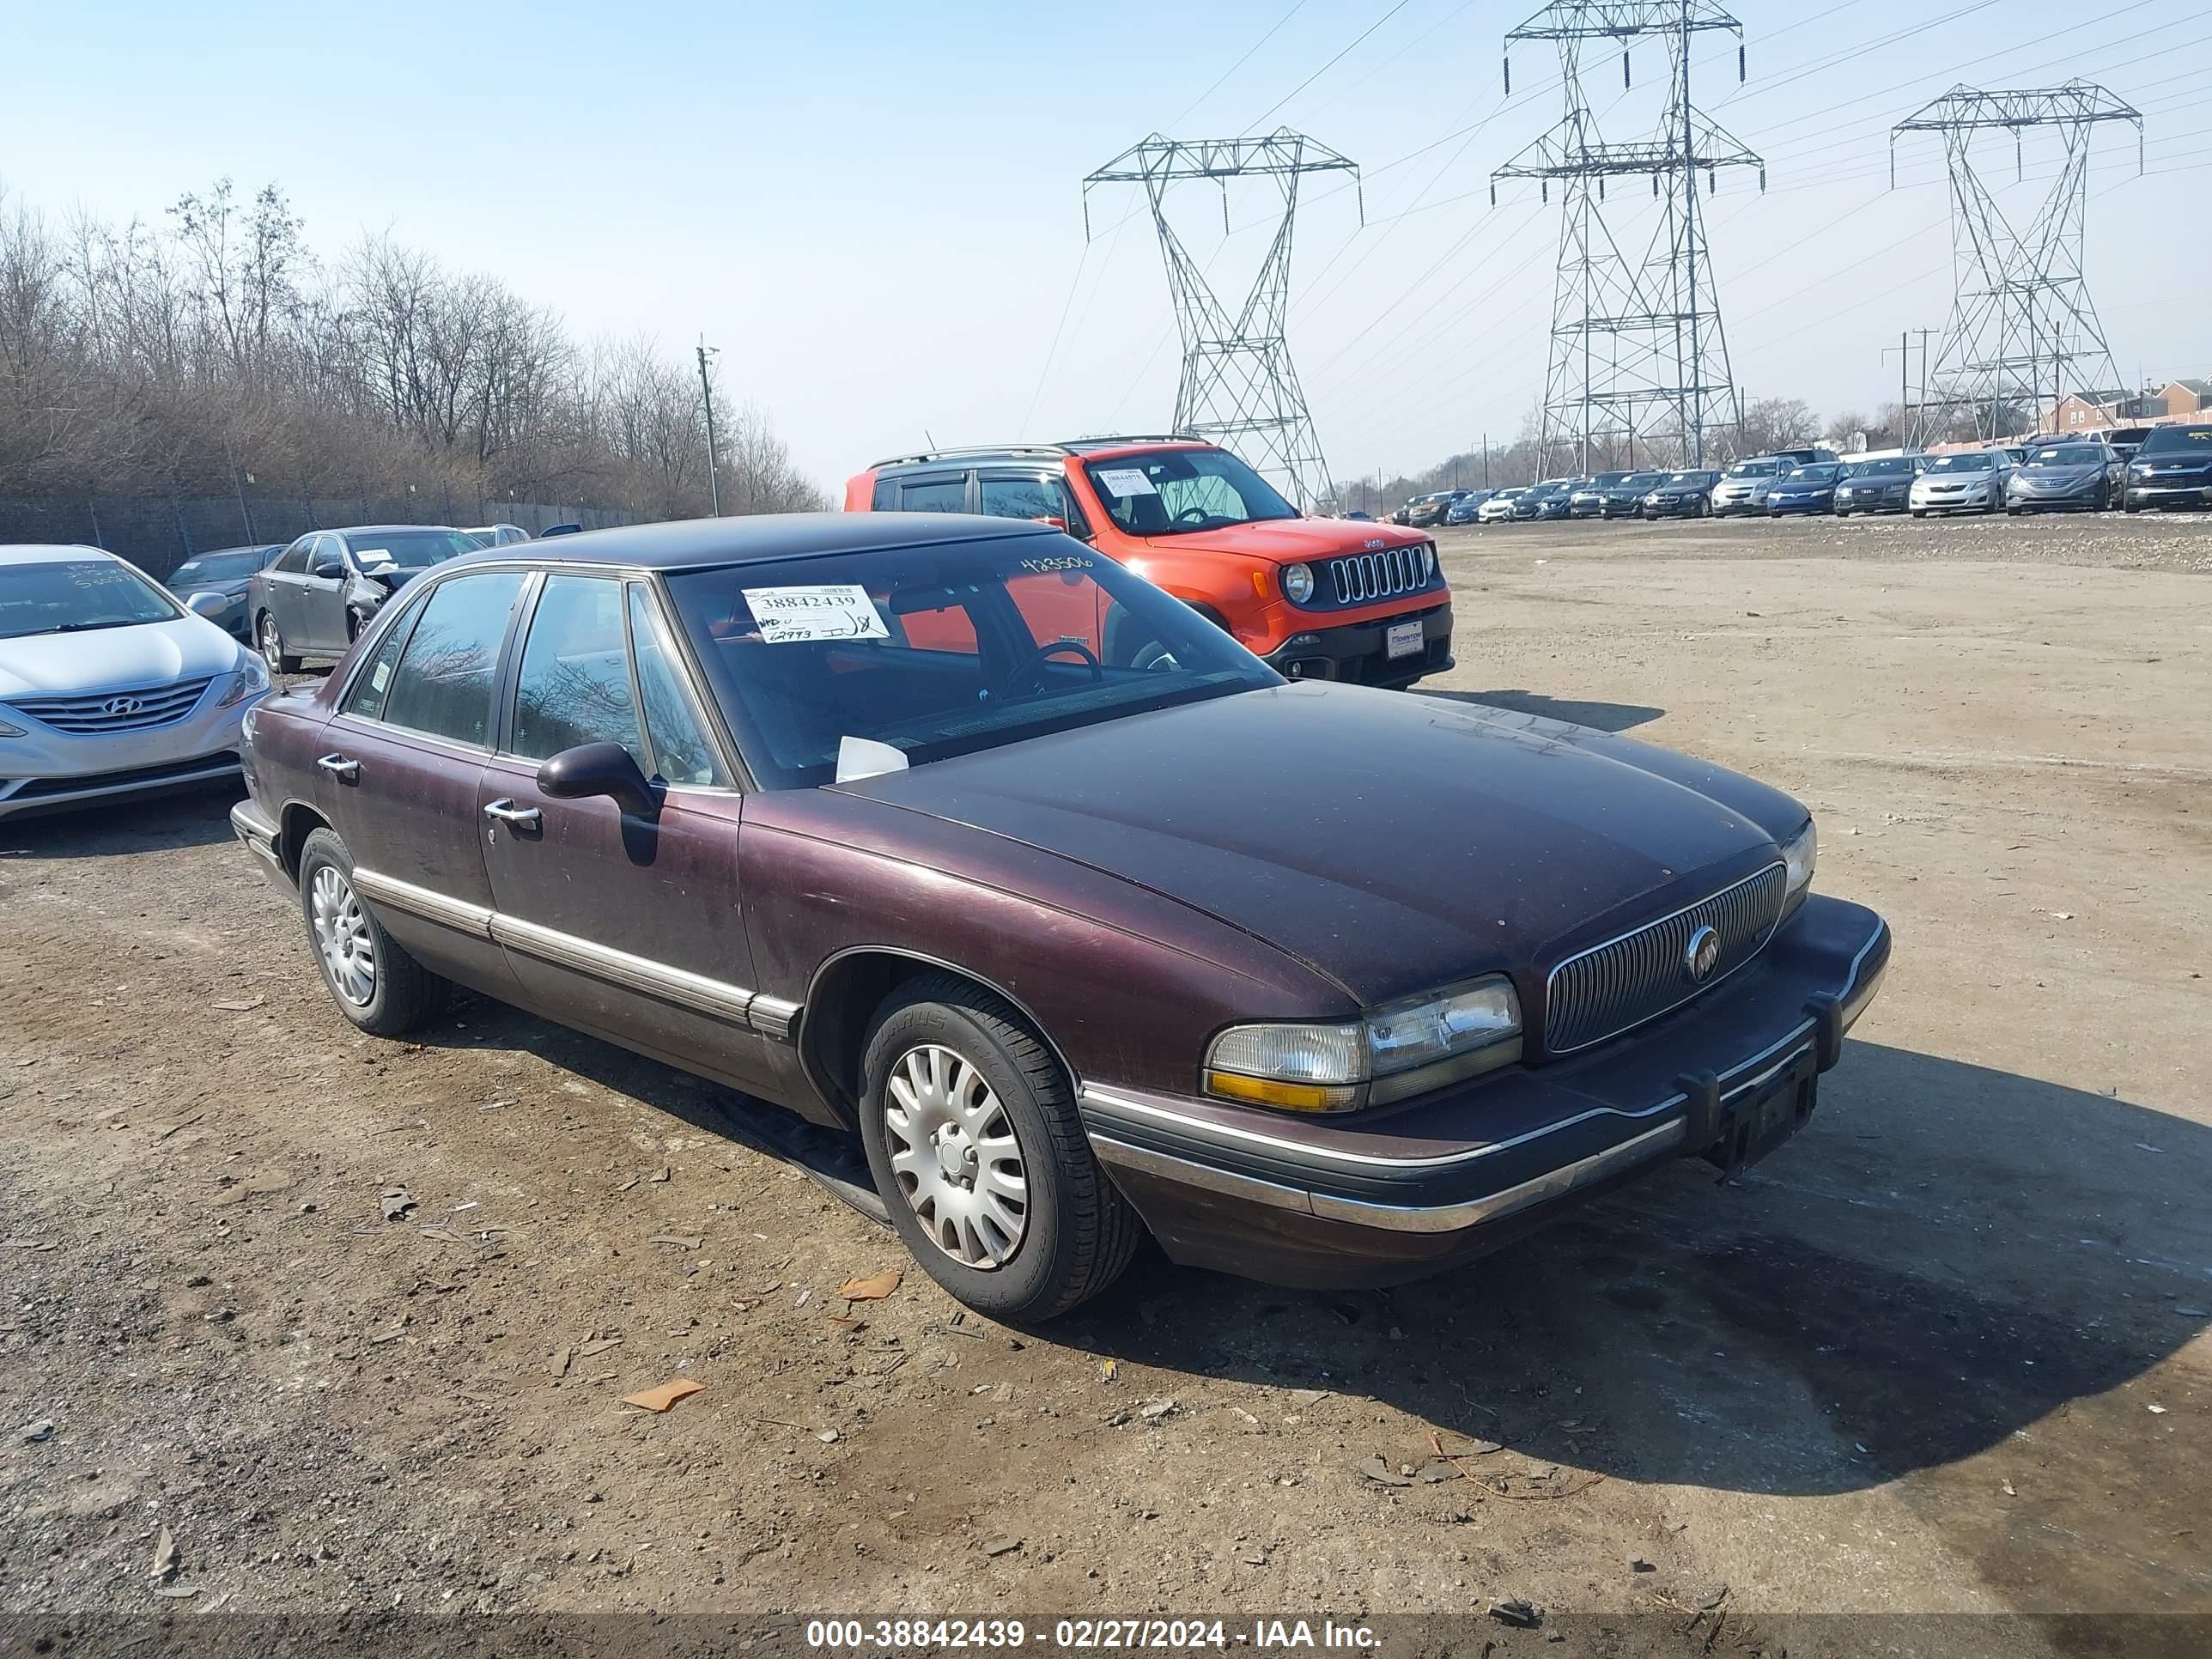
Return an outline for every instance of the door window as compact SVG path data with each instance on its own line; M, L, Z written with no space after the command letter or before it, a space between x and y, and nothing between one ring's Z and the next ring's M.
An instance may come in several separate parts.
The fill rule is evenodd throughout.
M1089 532L1063 481L1050 477L984 474L980 480L980 511L986 515L1025 520L1058 519L1074 533L1085 536Z
M510 615L526 575L520 571L503 571L457 577L439 585L430 595L392 674L381 716L390 724L476 747L488 744L492 711L492 692Z
M316 538L308 561L307 572L310 575L321 578L336 578L343 573L344 563L342 540L337 536L325 534Z
M307 568L308 555L317 538L311 536L301 538L285 550L276 561L274 568L279 571L293 574L303 574Z
M413 619L411 615L398 618L385 632L371 658L361 668L346 693L342 712L366 720L382 720L394 672L409 636Z
M904 482L901 487L900 509L910 512L962 513L967 511L965 474L954 474Z
M532 618L517 681L514 723L507 751L521 757L541 760L580 744L604 741L620 744L649 772L652 762L641 742L625 648L621 585L612 580L556 574L547 579Z
M672 785L726 787L730 783L703 721L675 665L665 633L643 586L633 584L628 590L631 640L649 745L663 781Z

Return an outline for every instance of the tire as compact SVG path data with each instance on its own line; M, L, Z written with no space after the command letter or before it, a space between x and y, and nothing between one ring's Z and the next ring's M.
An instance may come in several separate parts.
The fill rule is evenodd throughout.
M1911 509L1911 516L1917 520L1925 520L1928 516L1928 509Z
M257 620L255 627L256 640L264 660L272 673L293 674L301 671L301 660L298 656L285 652L280 629L273 613L264 611Z
M2017 505L2008 505L2006 510L2008 516L2021 517L2026 510L2023 507Z
M931 972L908 981L888 996L870 1020L862 1057L861 1133L872 1174L899 1234L919 1264L954 1297L990 1317L1017 1326L1053 1319L1106 1289L1126 1268L1140 1238L1140 1223L1090 1151L1066 1073L1020 1012L1002 999L951 974ZM960 1121L929 1127L938 1100L915 1081L933 1076L933 1053L948 1054L989 1091L975 1111L983 1132L968 1144L972 1170L975 1147L1003 1139L989 1131L1000 1121L1011 1131L1022 1191L1017 1231L1009 1239L1004 1198L995 1216L940 1207L930 1188L946 1185L928 1152L906 1170L893 1164L896 1111L917 1146ZM947 1062L953 1094L978 1098ZM896 1080L920 1105L907 1108L892 1087ZM979 1191L980 1171L968 1178L967 1192Z
M324 981L340 1012L357 1028L373 1036L394 1037L410 1030L436 1012L443 1004L446 985L389 936L353 890L353 862L342 840L331 830L319 829L308 835L301 854L299 888L303 921ZM367 955L368 994L361 997L359 980L343 980L325 945L326 936L352 933L351 961Z

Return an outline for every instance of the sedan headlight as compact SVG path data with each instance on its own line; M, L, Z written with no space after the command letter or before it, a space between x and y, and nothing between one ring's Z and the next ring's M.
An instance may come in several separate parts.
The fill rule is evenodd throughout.
M4 720L0 720L0 738L20 738L25 735L24 730L9 723Z
M1786 880L1784 914L1788 915L1802 902L1809 890L1817 861L1817 826L1809 821L1798 834L1782 844Z
M1315 587L1314 575L1310 567L1303 563L1294 563L1284 568L1281 573L1281 584L1285 596L1293 603L1303 605L1311 599Z
M224 683L222 692L216 705L219 709L232 707L248 696L267 690L270 683L265 665L258 656L250 653L240 652L239 670Z
M1496 975L1454 989L1387 1006L1353 1023L1250 1024L1229 1028L1216 1037L1205 1059L1204 1090L1217 1097L1308 1113L1340 1113L1406 1099L1510 1064L1522 1055L1522 1026L1516 996L1509 979Z

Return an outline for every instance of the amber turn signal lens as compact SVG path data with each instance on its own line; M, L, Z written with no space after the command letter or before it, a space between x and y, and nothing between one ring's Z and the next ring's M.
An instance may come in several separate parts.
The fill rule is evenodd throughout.
M1215 1096L1284 1109L1307 1112L1328 1112L1346 1109L1356 1103L1359 1092L1357 1088L1291 1083L1209 1069L1205 1075L1206 1090Z

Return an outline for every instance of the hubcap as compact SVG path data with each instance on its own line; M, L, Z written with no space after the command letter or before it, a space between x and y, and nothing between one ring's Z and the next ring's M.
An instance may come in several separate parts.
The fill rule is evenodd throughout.
M1004 1264L1018 1250L1025 1232L1028 1200L1024 1159L1012 1120L979 1069L951 1048L929 1043L908 1050L894 1066L887 1085L884 1111L887 1151L900 1190L926 1231L945 1255L965 1266L987 1271Z
M277 670L282 653L281 635L272 617L264 617L261 629L261 648L264 659L272 671Z
M342 872L331 866L323 866L316 871L310 890L311 922L315 942L333 991L356 1007L365 1006L374 998L376 984L376 967L374 941L362 906Z

